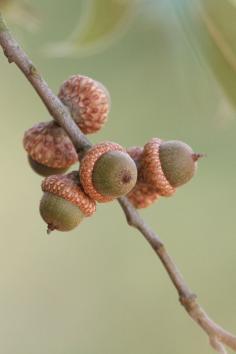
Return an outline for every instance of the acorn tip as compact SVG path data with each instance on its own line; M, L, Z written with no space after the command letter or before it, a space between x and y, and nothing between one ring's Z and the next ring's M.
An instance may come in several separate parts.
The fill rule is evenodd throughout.
M55 228L53 225L49 224L48 223L47 231L47 235L50 235L53 230L54 232Z
M201 158L206 157L206 154L200 153L194 153L193 152L192 157L195 162L199 160Z

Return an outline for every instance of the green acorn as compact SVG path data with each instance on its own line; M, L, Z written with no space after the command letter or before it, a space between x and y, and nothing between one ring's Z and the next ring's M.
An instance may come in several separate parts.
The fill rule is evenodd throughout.
M134 186L136 182L137 174L137 169L135 164L126 152L114 151L105 154L99 158L94 167L92 179L94 187L103 195L108 196L118 197L127 194Z
M96 203L88 197L83 191L79 182L78 172L73 172L67 175L53 175L46 178L42 184L42 189L44 192L43 196L40 202L40 213L43 219L48 224L48 233L54 230L63 231L69 231L78 226L85 216L90 216L96 211Z
M45 222L48 224L48 233L53 230L64 231L69 231L73 229L80 224L84 217L84 216L80 208L73 204L67 200L56 195L52 193L44 193L40 203L40 213Z
M191 147L185 143L180 141L166 141L161 143L159 150L159 155L163 172L165 176L169 182L173 187L178 187L188 182L194 175L196 171L197 167L197 160L203 155L194 153Z
M194 175L196 171L198 159L204 155L194 153L191 147L185 143L177 140L169 141L162 141L158 138L154 138L144 146L142 157L140 172L143 180L144 181L157 189L162 196L169 196L173 194L176 188L181 186L189 181Z
M136 183L137 179L137 168L135 163L133 160L120 145L109 142L103 142L105 143L98 144L94 146L87 152L80 165L80 176L81 182L86 193L93 199L99 202L106 202L127 194L132 190Z

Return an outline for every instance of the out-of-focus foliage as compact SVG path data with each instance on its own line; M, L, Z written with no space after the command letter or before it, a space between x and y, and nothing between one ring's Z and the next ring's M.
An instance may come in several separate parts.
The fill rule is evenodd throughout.
M48 53L54 56L76 56L94 53L103 48L110 43L113 42L116 37L121 35L126 29L135 11L135 7L137 6L137 0L85 0L86 9L82 15L82 19L77 27L66 41L52 44L48 48Z
M3 12L7 19L10 23L15 24L24 28L30 31L34 30L39 28L40 23L39 18L39 16L36 10L29 1L25 0L0 0L0 8Z
M232 103L236 104L236 10L235 1L229 0L169 0L174 6L181 22L185 30L186 36L196 56L202 65L207 65L214 74L225 93ZM71 56L90 55L102 50L108 45L112 43L121 33L123 33L134 14L137 7L143 7L152 1L123 0L91 0L83 2L86 6L80 20L79 24L72 34L66 41L50 44L47 48L47 53L54 56ZM145 11L143 13L145 17Z
M231 0L204 0L198 1L194 0L190 1L186 0L172 0L185 30L186 35L196 55L204 65L207 63L208 67L214 74L219 83L232 103L236 105L236 6L236 2Z

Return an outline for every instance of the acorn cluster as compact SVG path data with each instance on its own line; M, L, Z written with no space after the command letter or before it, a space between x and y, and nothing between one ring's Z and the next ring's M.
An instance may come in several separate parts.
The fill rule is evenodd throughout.
M90 217L96 210L96 203L105 203L126 195L135 208L145 208L162 196L170 196L174 194L177 188L186 183L192 178L196 170L198 158L202 155L194 153L188 145L179 141L163 141L157 138L152 139L142 147L133 147L126 149L114 142L106 141L95 145L88 149L84 155L79 157L70 139L64 130L54 121L39 123L24 133L23 144L27 154L29 163L33 170L40 175L46 177L42 183L43 196L40 202L40 214L48 226L48 232L55 230L68 231L73 229L80 224L84 217ZM107 120L110 109L110 97L108 91L101 83L82 75L74 75L64 82L59 89L58 97L69 110L73 119L84 134L91 134L99 131ZM75 163L79 163L79 168L67 174L64 173Z

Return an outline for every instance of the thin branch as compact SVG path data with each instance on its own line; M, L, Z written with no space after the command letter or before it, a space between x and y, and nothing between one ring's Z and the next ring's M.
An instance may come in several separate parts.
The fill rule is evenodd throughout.
M168 254L164 245L157 234L145 223L136 210L124 196L118 200L125 214L128 224L136 228L144 237L149 243L161 261L178 293L180 302L190 316L203 330L208 336L210 344L218 353L227 354L225 346L227 346L236 352L236 336L226 331L212 320L197 302L195 295L188 286L173 260ZM24 74L40 97L50 114L60 126L62 126L70 137L79 154L83 153L92 145L89 140L85 137L72 119L68 111L57 97L53 93L28 57L11 34L4 21L0 11L0 44L2 47L5 55L10 63L14 62Z
M19 45L8 29L0 11L0 43L3 49L5 55L10 63L14 62L24 74L35 90L43 102L49 113L58 123L59 125L63 127L70 137L78 153L85 150L91 146L91 144L84 134L78 128L75 122L71 118L71 116L68 110L61 102L58 97L54 94L29 58Z
M126 216L127 222L129 225L134 227L140 231L151 246L160 259L178 293L180 302L191 317L208 335L210 343L214 349L220 353L227 353L224 348L223 344L236 351L236 336L228 332L213 321L196 301L196 295L194 294L186 283L184 279L173 260L167 252L162 242L157 234L152 230L150 228L140 216L136 209L131 205L127 198L122 197L118 200Z

